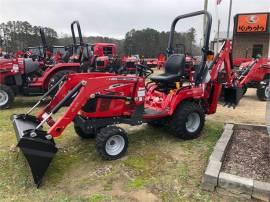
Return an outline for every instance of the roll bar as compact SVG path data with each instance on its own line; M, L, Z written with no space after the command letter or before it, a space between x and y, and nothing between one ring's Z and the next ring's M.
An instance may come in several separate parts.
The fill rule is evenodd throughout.
M42 46L46 48L47 48L48 44L47 46L47 43L45 35L44 30L43 28L40 28L39 32L40 30L40 34L42 42Z
M178 49L176 50L182 49L183 50L183 54L185 54L186 53L185 46L184 44L180 43L175 45L175 49ZM179 53L179 52L178 51L178 53Z
M204 10L199 11L178 16L174 19L171 25L171 28L169 38L168 46L167 51L168 55L171 55L173 52L173 41L174 37L175 27L178 21L181 19L197 16L202 15L206 16L207 21L206 22L206 28L204 31L204 41L202 51L202 58L201 62L200 67L196 76L195 81L195 85L199 85L202 82L204 73L205 73L205 66L207 58L207 54L209 50L209 42L211 30L212 21L212 17L210 13Z
M45 29L41 28L39 29L42 43L43 52L43 56L45 59L46 55L46 51L48 47L48 46L45 35L44 30Z
M71 25L71 29L73 41L74 46L75 45L77 44L76 39L76 38L74 30L74 25L76 24L79 37L80 43L81 46L83 44L83 40L80 26L79 21L76 20L72 22Z

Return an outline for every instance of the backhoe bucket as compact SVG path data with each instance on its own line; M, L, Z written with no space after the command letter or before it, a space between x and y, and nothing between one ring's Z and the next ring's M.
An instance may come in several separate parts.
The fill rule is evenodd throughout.
M16 134L18 143L17 145L25 157L30 167L34 181L38 188L41 183L42 179L48 167L54 156L57 151L54 141L51 136L47 134L47 132L41 130L37 130L36 128L40 122L33 116L27 115L22 114L20 115L14 115L11 117Z
M224 93L223 91L225 105L231 106L235 106L238 105L239 102L243 95L243 91L242 88L236 87L229 87L227 88L223 88Z

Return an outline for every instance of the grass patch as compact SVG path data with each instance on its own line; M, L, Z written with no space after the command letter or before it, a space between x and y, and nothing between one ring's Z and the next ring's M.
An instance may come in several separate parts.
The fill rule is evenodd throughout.
M216 142L221 134L223 124L213 121L207 121L201 137L197 139L189 141L183 141L172 136L163 129L157 129L145 126L136 127L129 131L130 126L127 127L129 135L129 143L128 154L123 159L115 161L105 161L100 158L96 152L94 140L83 140L76 136L72 124L66 128L62 136L56 139L56 145L60 148L52 162L44 178L44 182L38 190L33 184L32 178L24 158L13 146L17 143L13 127L9 118L12 114L25 112L33 103L32 101L22 102L15 100L16 107L8 110L4 110L0 112L0 188L0 196L2 201L82 201L112 201L117 199L129 201L135 200L133 195L134 191L145 190L152 193L159 199L166 201L215 201L220 198L215 194L204 193L200 189L201 177L206 165L209 156Z
M96 202L111 201L112 199L112 198L102 194L95 194L91 196L88 200L90 202Z
M147 185L148 181L140 177L138 177L134 179L129 181L128 183L128 187L132 189L137 189L145 187Z

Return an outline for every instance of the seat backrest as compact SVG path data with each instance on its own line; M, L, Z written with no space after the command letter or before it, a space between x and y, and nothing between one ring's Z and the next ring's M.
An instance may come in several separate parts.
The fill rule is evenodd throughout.
M39 68L39 62L35 61L34 61L30 58L25 58L24 60L25 74L29 74L34 72L38 70Z
M165 64L165 73L172 74L176 74L183 75L185 70L185 55L183 54L174 54L170 56L169 57Z

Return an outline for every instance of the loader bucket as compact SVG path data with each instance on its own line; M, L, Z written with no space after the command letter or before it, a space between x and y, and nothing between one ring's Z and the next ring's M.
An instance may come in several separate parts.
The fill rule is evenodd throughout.
M238 105L239 102L243 95L243 91L242 88L236 87L229 87L227 88L223 88L223 92L225 105L231 106L235 106Z
M45 131L35 129L39 122L34 116L26 115L14 115L11 117L16 134L17 139L18 143L17 145L25 157L28 163L31 170L34 181L38 188L41 183L44 175L57 150L57 149L53 140Z

